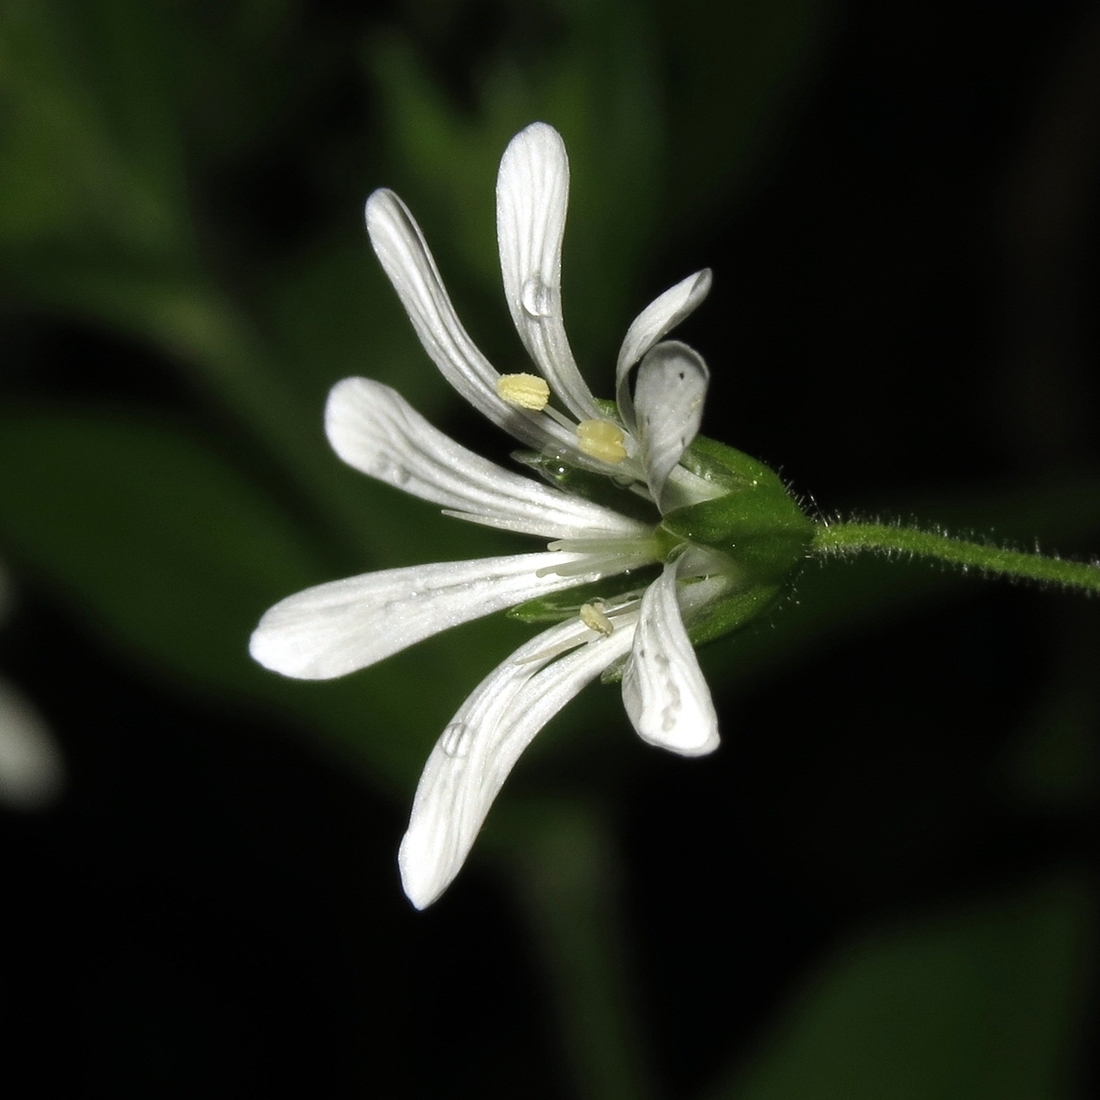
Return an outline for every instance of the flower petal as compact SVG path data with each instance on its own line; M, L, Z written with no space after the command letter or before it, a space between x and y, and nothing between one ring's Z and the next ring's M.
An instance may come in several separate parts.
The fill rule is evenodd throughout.
M445 508L473 522L550 538L609 537L643 537L649 532L646 526L594 503L504 469L459 445L426 421L396 391L376 381L350 377L338 383L330 392L325 415L326 432L333 448L345 462L364 473Z
M483 680L458 711L429 756L416 793L408 830L400 847L399 862L404 890L418 910L435 901L460 871L492 803L522 752L544 725L604 669L627 652L634 629L628 624L603 638L575 619L547 630L522 647ZM577 647L555 660L563 649Z
M717 720L711 696L683 622L677 598L677 564L671 562L644 594L630 658L623 673L622 688L624 706L639 736L648 743L688 756L704 755L713 751L719 744Z
M382 188L371 195L366 203L366 223L374 250L397 292L427 353L454 388L485 416L529 446L542 450L553 445L573 446L571 433L548 417L511 406L499 397L496 387L499 374L477 348L459 321L420 229L405 205L393 192Z
M560 277L561 253L569 190L569 166L564 144L556 129L537 121L512 138L503 156L497 180L497 225L503 282L508 305L520 338L552 389L578 420L598 419L603 415L578 369L565 332L562 314Z
M705 299L712 285L711 269L704 269L683 280L662 294L641 312L630 326L621 346L617 362L616 377L616 398L627 426L633 428L635 423L628 382L629 371L661 339L692 312Z
M267 669L300 679L331 679L371 665L435 633L546 594L593 581L610 574L606 559L583 553L547 552L407 567L371 573L316 586L281 600L264 615L250 639L250 655ZM636 563L624 557L622 569L630 568ZM606 566L586 568L588 561Z
M645 475L654 499L659 505L668 476L698 432L710 374L701 356L685 345L675 341L666 341L650 349L639 368L635 389L635 409L637 420L637 433L641 446Z

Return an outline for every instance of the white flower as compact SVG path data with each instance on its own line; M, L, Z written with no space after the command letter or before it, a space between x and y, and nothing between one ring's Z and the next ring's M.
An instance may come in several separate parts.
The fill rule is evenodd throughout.
M33 705L14 685L0 678L0 804L9 810L31 811L48 809L59 800L65 785L65 768L62 753L54 734ZM10 584L4 565L0 561L0 623L8 616Z
M481 412L534 450L563 464L610 476L622 489L653 502L652 522L643 522L571 493L497 466L460 446L426 422L393 390L369 379L349 378L333 387L326 410L326 433L337 454L356 469L443 507L447 515L551 540L543 552L388 570L325 584L287 598L268 611L252 636L250 652L262 665L289 676L320 680L362 669L438 631L537 598L622 575L603 600L592 599L516 651L475 689L443 733L425 765L399 858L404 890L419 909L435 901L461 868L496 794L530 739L588 683L618 663L626 712L642 739L685 755L710 753L719 743L715 712L684 623L734 585L733 563L718 551L678 544L657 527L662 511L717 496L717 490L678 464L699 427L708 374L702 359L685 345L661 339L702 300L709 288L710 272L699 272L668 290L638 316L624 339L617 366L617 421L596 401L577 369L562 323L559 270L568 191L568 164L562 139L552 127L536 122L514 137L502 159L497 187L498 230L504 286L513 321L540 375L500 375L474 346L455 313L418 226L398 196L381 189L367 200L366 219L372 243L430 356L454 387ZM628 575L644 566L659 570L647 587ZM632 394L628 377L637 365Z

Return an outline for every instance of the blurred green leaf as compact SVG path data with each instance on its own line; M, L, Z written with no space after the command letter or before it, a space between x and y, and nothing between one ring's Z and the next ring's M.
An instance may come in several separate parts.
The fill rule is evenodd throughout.
M1073 1021L1083 1001L1090 919L1094 916L1094 893L1079 879L1067 875L1006 897L995 897L867 934L837 948L780 1021L752 1066L738 1073L709 1095L737 1100L926 1100L930 1097L964 1100L1052 1100L1075 1095L1073 1059L1082 1054Z
M185 163L183 140L196 105L179 91L184 77L196 86L209 69L225 73L234 42L246 47L248 69L278 71L265 48L286 41L292 21L287 4L264 0L238 6L208 28L199 5L150 5L134 0L15 0L0 9L0 266L12 299L32 309L74 317L144 341L194 376L200 387L229 409L267 444L287 479L306 488L337 523L358 531L354 510L316 459L324 450L313 445L325 391L340 375L323 367L334 345L344 347L343 359L369 350L363 334L366 298L334 321L332 308L316 320L309 336L323 323L329 338L319 348L289 341L285 322L277 333L285 348L266 338L262 318L251 317L212 270L210 230L192 209L193 173L210 169L203 146ZM294 271L272 273L272 311L280 320L288 299L301 290ZM349 286L328 283L328 298L347 302L361 279ZM355 239L364 268L373 262L361 228ZM270 104L250 104L256 112L271 114ZM355 271L347 266L330 275L338 279Z
M0 241L55 241L82 233L86 241L139 254L180 253L190 249L176 99L171 6L143 4L134 0L10 0L0 8L0 99L4 120L0 148Z
M572 1072L576 1094L586 1100L645 1100L655 1094L652 1064L635 1014L627 945L628 935L616 854L608 822L586 805L531 796L499 807L497 824L488 830L483 845L511 877L521 911L534 934L554 995L567 1062Z
M228 464L178 429L132 417L32 415L5 420L0 427L0 527L5 541L33 567L58 580L113 631L141 649L154 662L172 667L197 681L233 691L255 683L257 673L243 648L249 631L274 594L285 593L326 578L326 566L283 514Z
M408 360L399 353L384 354L389 344L383 331L372 342L345 341L329 372L326 357L342 339L332 330L313 348L310 337L332 320L332 301L347 302L348 288L328 287L329 313L316 316L292 340L291 331L303 315L287 304L279 351L272 350L256 328L203 279L152 269L143 270L92 261L85 266L70 259L55 266L40 263L21 277L24 294L54 310L97 322L145 343L188 371L201 391L230 410L266 445L274 471L311 503L315 516L324 517L327 537L347 538L359 549L378 550L377 526L363 507L357 491L362 478L341 477L323 435L323 411L327 389L340 378L340 362L365 359L372 350L380 352L381 374L395 377ZM422 352L417 363L408 373L414 380L411 390L441 403L439 377ZM370 326L359 322L371 316L365 303L346 323L345 333ZM369 374L370 360L356 364Z
M399 300L372 251L361 219L355 224L347 239L317 250L280 274L272 290L268 314L284 364L280 371L301 397L319 408L325 394L337 380L358 374L389 384L429 419L440 415L457 401L455 392L428 358Z

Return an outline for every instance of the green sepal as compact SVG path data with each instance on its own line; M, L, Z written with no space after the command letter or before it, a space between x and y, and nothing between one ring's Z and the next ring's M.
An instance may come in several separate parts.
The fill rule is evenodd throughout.
M787 584L758 584L745 589L739 589L709 607L688 625L688 634L693 644L697 646L747 626L772 608L790 590Z
M697 437L682 459L681 464L708 482L725 490L722 496L674 510L663 517L661 527L679 539L719 549L731 557L751 588L785 584L799 563L806 558L816 528L771 469L747 455L712 440Z
M783 597L789 593L789 585L784 584L754 585L748 588L740 588L705 609L687 625L688 636L695 647L746 627L766 613ZM611 664L601 675L601 684L615 684L620 682L630 654Z
M634 570L528 601L509 609L506 613L508 617L527 623L552 623L565 621L578 616L582 605L598 600L609 601L635 592L639 597L660 572L661 566L653 565Z
M620 683L627 663L630 658L630 654L627 654L615 661L601 672L600 681L602 685L611 685Z

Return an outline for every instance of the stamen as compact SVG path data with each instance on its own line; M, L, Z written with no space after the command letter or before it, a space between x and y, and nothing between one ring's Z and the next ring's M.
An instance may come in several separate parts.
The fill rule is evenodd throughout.
M548 403L550 394L548 383L541 377L528 373L505 374L498 377L496 386L498 395L508 403L528 410L541 411L545 409Z
M545 566L535 571L535 576L541 578L546 576L577 577L589 575L613 575L625 571L631 567L629 563L624 565L617 555L610 554L605 556L589 555L564 563Z
M611 635L614 631L614 625L604 612L604 605L602 601L596 600L582 605L579 612L580 619L588 628L606 637Z
M613 557L632 560L637 563L647 563L662 560L661 545L656 532L650 535L620 537L594 536L555 540L547 544L547 550L575 554L585 554L594 557Z
M586 420L578 424L577 429L578 445L580 450L589 456L611 464L620 464L628 455L623 445L625 437L621 428L610 420Z

